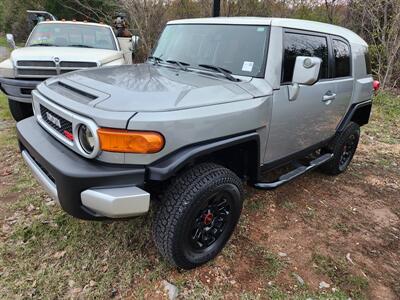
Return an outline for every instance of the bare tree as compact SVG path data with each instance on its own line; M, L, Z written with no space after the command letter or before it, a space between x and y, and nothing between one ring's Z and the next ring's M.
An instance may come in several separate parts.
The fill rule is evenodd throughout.
M74 12L79 16L86 20L98 22L100 21L111 22L113 15L110 11L104 11L100 8L95 7L90 4L87 0L69 0L71 1L56 0L60 5ZM116 10L116 6L114 2L110 0L109 5L110 7L114 7Z
M383 88L391 88L398 85L400 74L400 0L355 0L350 2L350 6L353 22L360 25L355 25L361 34L370 44L370 49L374 62L376 75Z
M332 25L334 22L334 18L335 8L336 0L325 0L325 6L328 20Z
M142 50L142 55L147 55L153 47L156 40L167 20L167 10L171 3L171 0L119 0L121 7L128 13L131 26L133 26L141 38Z

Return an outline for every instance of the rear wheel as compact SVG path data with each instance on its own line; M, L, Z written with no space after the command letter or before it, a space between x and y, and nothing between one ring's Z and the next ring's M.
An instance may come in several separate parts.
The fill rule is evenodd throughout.
M242 208L243 195L242 184L239 178L230 170L215 164L205 163L194 167L181 175L168 187L163 196L163 201L156 215L153 228L153 236L157 247L162 256L170 263L180 268L189 269L205 263L212 259L221 251L233 232L239 219Z
M350 163L356 151L358 144L360 136L360 129L359 125L353 122L350 122L343 132L337 137L329 148L323 150L324 153L330 152L334 154L333 158L329 162L322 166L321 165L321 170L328 174L332 175L336 175L341 173L345 171Z
M32 104L28 103L24 103L8 99L9 104L9 108L13 118L17 122L22 120L31 116L33 116L33 113Z

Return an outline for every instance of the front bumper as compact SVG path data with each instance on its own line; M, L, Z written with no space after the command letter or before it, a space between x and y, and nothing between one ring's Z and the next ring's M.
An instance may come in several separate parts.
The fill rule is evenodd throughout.
M31 103L32 99L31 92L35 89L37 85L43 81L31 80L22 80L18 79L4 78L0 77L0 82L1 90L7 95L10 100L13 100L26 103Z
M149 210L150 194L143 190L145 171L145 166L122 166L102 163L86 159L73 152L57 141L44 130L40 126L33 117L17 122L17 130L20 148L24 159L31 171L52 198L56 200L66 212L75 217L88 220L98 220L110 218L125 218L144 214Z

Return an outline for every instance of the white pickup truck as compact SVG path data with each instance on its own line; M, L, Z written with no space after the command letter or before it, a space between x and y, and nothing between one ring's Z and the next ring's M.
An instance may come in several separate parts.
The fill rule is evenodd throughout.
M10 110L14 119L18 121L33 115L31 103L32 102L31 91L41 82L50 77L77 70L95 67L123 65L132 63L132 53L138 38L117 38L112 28L108 25L95 23L70 21L45 21L39 23L32 31L24 47L17 49L12 35L8 34L7 39L13 50L9 58L0 63L0 88L8 97Z

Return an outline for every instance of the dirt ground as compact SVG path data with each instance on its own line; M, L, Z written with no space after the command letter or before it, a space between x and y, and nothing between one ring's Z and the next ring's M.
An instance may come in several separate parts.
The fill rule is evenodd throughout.
M165 299L164 280L178 286L180 299L289 299L400 299L400 117L383 122L382 115L376 113L372 122L362 130L361 143L348 172L336 177L330 177L315 171L271 192L248 189L243 214L236 232L226 248L213 262L192 271L175 270L161 261L150 238L151 217L138 218L132 221L106 224L79 221L65 215L40 189L27 172L18 153L13 121L0 122L0 298L26 297L49 298L92 298Z

